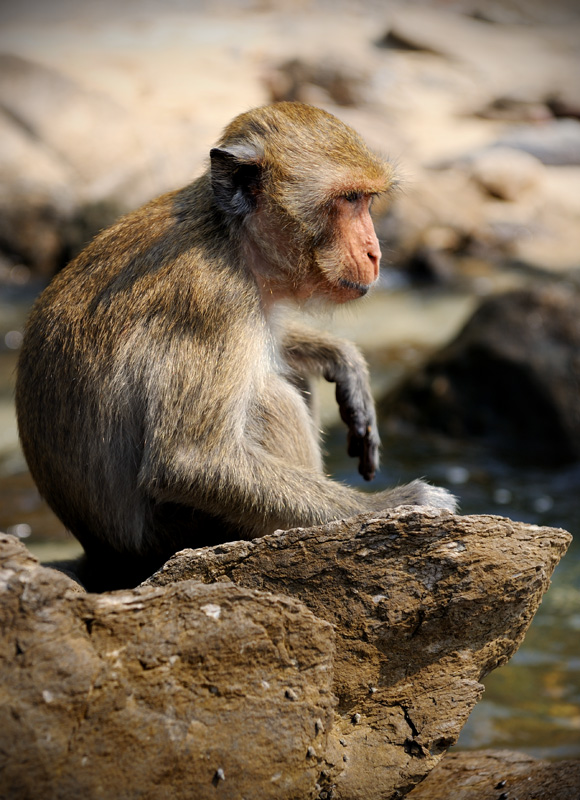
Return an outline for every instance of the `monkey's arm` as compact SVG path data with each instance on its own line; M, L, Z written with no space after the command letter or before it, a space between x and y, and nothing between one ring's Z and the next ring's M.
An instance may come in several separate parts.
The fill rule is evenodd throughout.
M336 384L336 397L341 417L348 429L348 455L359 459L359 472L367 480L372 480L378 468L380 442L373 399L370 388L367 364L359 351L351 342L336 338L317 330L296 325L288 325L282 343L284 358L291 368L301 375L319 375Z

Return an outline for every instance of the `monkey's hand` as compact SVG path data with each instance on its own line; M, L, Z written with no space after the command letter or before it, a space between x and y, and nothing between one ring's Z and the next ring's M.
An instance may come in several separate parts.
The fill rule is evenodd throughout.
M341 418L348 428L347 444L348 448L348 455L359 459L358 471L368 482L374 478L379 464L379 451L380 441L377 424L374 404L367 385L359 380L357 372L348 372L336 380L336 398L339 408Z
M377 425L374 403L370 389L367 365L362 355L352 343L334 337L326 333L294 324L287 327L284 338L284 353L287 363L300 375L317 374L336 384L336 397L342 419L348 427L348 455L359 459L359 472L368 482L374 478L379 465L379 452L380 440Z

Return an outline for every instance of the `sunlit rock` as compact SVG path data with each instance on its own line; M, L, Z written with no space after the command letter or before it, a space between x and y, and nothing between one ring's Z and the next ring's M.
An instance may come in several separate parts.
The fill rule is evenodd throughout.
M488 516L462 517L426 508L403 507L313 528L279 532L266 538L177 553L147 584L131 591L87 595L66 575L40 565L14 536L0 536L0 692L0 795L21 800L113 797L188 798L284 798L384 799L402 797L430 772L456 738L482 691L481 677L507 661L522 641L555 566L571 539L568 533Z

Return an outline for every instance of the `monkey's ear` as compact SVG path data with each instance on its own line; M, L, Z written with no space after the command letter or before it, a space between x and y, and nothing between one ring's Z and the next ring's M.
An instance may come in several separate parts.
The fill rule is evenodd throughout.
M250 145L244 144L233 145L221 148L214 148L210 150L212 187L216 201L220 208L227 213L237 215L244 215L255 209L261 182L261 154Z

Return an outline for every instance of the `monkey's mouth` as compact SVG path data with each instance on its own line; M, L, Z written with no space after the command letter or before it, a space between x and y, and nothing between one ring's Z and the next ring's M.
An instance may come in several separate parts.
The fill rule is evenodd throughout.
M338 282L341 288L357 291L362 297L369 291L370 287L369 285L341 278Z

